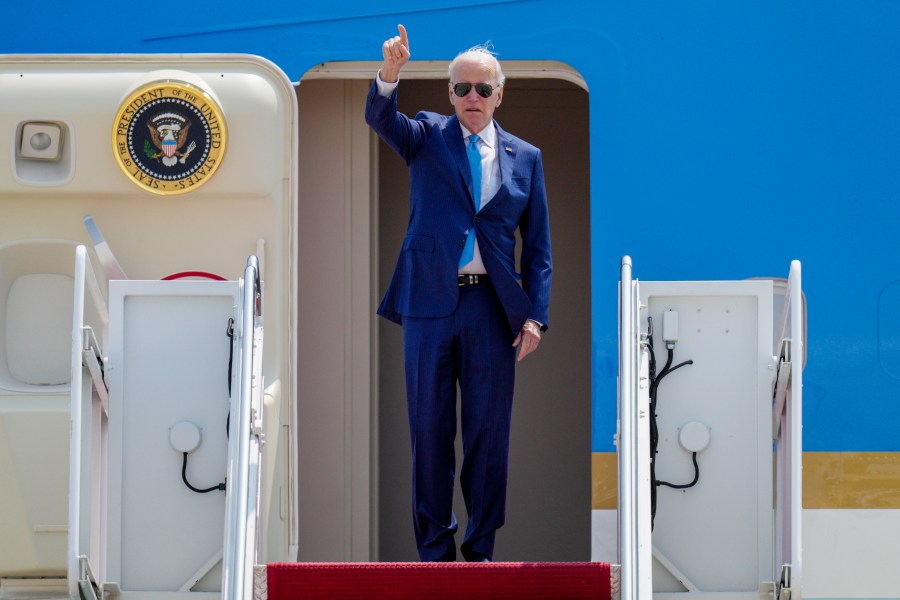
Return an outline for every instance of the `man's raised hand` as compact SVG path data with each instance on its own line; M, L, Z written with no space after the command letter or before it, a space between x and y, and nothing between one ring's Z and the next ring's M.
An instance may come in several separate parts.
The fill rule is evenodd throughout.
M393 83L398 81L400 71L409 60L410 56L408 37L405 27L401 23L398 27L399 35L388 39L384 42L382 47L384 63L380 73L380 79L386 83Z

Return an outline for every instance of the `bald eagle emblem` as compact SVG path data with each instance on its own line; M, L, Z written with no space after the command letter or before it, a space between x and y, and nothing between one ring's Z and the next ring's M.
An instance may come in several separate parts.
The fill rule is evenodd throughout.
M189 83L170 80L149 82L133 90L120 106L113 124L113 151L119 167L132 182L148 192L161 195L176 195L188 193L205 184L221 166L226 149L227 129L221 108L210 93Z
M145 142L144 154L152 159L161 160L164 166L171 167L179 163L184 164L189 156L196 149L196 143L192 142L184 152L180 152L187 141L192 121L181 115L169 111L155 116L148 120L146 124L151 138Z

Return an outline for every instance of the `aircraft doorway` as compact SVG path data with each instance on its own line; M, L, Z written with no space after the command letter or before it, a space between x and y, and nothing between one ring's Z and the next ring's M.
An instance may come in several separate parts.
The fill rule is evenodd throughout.
M314 261L300 264L299 317L300 561L372 560L393 561L417 560L410 513L410 453L403 370L401 328L373 315L392 272L408 220L408 173L404 162L370 132L362 119L368 80L304 80L298 89L300 105L300 256L312 253ZM515 561L585 561L590 559L591 513L589 137L587 92L581 86L559 79L524 79L507 69L508 80L503 105L494 116L505 129L542 149L549 198L554 271L551 323L538 351L518 366L513 414L507 520L497 537L495 559ZM451 111L443 75L404 79L400 95L400 109L410 115L419 110ZM458 490L455 508L462 534L465 527L465 510ZM368 206L351 189L369 187ZM363 253L371 269L363 269ZM368 468L361 463L368 450ZM363 403L370 393L367 415Z

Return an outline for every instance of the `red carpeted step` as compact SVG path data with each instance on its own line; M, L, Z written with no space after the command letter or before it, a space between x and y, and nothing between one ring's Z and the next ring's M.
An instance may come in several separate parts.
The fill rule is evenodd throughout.
M518 600L578 599L610 600L610 566L606 563L547 563L499 562L495 563L274 563L267 566L268 600L307 600L318 599L341 600L496 600L511 599Z

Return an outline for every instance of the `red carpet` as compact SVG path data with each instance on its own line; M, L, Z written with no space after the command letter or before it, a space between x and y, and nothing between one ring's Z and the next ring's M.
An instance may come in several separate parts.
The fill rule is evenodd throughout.
M357 599L362 600L526 600L577 599L610 600L610 566L606 563L461 563L274 563L267 566L268 600L309 600L314 599L345 600Z

